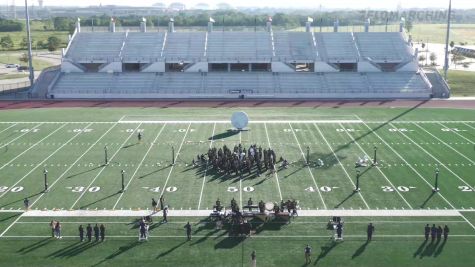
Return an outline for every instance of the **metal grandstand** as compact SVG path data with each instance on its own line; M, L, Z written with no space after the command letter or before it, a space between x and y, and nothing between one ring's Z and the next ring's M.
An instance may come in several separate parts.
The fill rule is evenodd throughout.
M431 83L417 63L417 55L401 26L399 32L371 32L368 24L363 33L338 32L338 25L332 33L312 32L309 21L304 32L273 32L270 20L267 24L267 31L241 32L213 31L212 22L208 24L208 31L196 32L175 32L173 19L169 24L168 31L148 32L143 21L139 32L116 32L113 19L109 32L81 32L79 19L75 31L63 53L61 68L50 81L39 83L44 87L36 86L33 93L39 97L55 98L104 99L148 99L215 98L316 99L383 99L406 98L429 98L434 97ZM442 92L440 96L448 97L448 92Z

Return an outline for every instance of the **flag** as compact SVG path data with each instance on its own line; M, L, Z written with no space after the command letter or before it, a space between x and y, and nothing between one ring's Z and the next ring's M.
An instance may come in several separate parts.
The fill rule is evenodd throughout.
M313 23L314 21L314 19L310 17L308 17L307 22Z
M215 20L211 17L210 16L209 22L214 23L215 23Z

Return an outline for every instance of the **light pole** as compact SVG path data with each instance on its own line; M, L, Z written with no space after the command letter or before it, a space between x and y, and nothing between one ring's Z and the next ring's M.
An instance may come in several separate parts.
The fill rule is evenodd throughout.
M356 174L356 185L354 191L355 192L360 192L361 188L360 190L359 184L360 172L358 169L356 172L357 176Z
M433 192L438 192L441 190L438 187L438 181L439 173L439 169L437 168L435 172L435 185L433 189Z
M48 192L48 184L47 180L48 176L48 172L47 169L44 169L43 173L44 175L44 192Z
M108 165L109 164L108 159L108 147L106 146L104 147L105 159L105 165Z
M26 20L27 40L28 53L29 69L29 74L30 86L33 86L34 82L34 72L32 60L32 50L31 41L30 22L28 6L28 2L29 1L25 0L25 10Z
M377 165L377 148L378 147L374 146L374 155L373 162L373 166Z

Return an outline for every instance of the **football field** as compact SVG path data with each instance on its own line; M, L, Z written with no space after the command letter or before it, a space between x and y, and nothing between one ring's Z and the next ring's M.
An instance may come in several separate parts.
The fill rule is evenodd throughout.
M159 241L159 251L151 256L165 259L164 266L194 266L183 254L193 257L182 244L183 226L187 221L193 222L199 257L213 257L213 251L219 250L230 261L211 263L211 265L236 266L247 265L249 251L260 249L269 266L301 265L303 244L319 240L314 249L315 258L319 257L319 265L374 265L370 253L384 253L400 257L400 261L387 261L388 267L403 264L411 266L442 266L451 262L464 266L473 256L466 252L475 248L475 112L471 110L417 109L293 109L287 111L283 108L241 109L59 109L4 111L0 126L0 243L21 261L21 255L32 255L43 264L65 264L64 258L91 256L84 265L127 265L123 258L138 248L146 252L152 249L134 241L137 235L134 220L151 210L151 199L163 195L171 218L169 224L152 226L150 242ZM290 199L297 199L299 217L287 225L269 223L258 228L252 240L229 239L225 230L215 230L213 224L206 219L218 198L227 208L234 197L240 207L245 206L250 197L256 203L261 200L267 203ZM218 173L206 161L193 165L197 155L207 154L209 148L232 147L239 144L246 148L252 145L273 149L277 155L290 163L286 169L277 163L275 172L265 172L258 176L256 167L241 175ZM76 244L77 225L96 222L107 224L110 242L104 247ZM426 223L451 226L451 237L448 246L429 243L423 245L423 227ZM345 220L345 244L328 241L333 232L325 228L330 216L342 216ZM376 245L364 253L365 227L370 221L376 224L375 241L394 249L386 252ZM63 222L66 246L49 239L48 222L55 218ZM244 110L250 115L250 125L243 131L233 131L229 119L236 110ZM281 254L272 248L266 257L264 251L277 242L296 246ZM355 168L355 162L365 157L369 159L368 166ZM43 250L52 245L60 252L50 257ZM23 198L30 200L30 211L23 213ZM112 253L117 249L119 253L109 259L97 260ZM433 193L437 175L440 192ZM155 221L159 222L161 214L157 212ZM376 153L377 165L371 164ZM295 250L293 259L287 254ZM358 183L360 192L353 191ZM108 250L101 256L100 250Z

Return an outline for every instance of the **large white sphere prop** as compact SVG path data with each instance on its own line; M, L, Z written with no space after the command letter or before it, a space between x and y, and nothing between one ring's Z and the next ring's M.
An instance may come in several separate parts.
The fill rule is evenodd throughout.
M240 130L246 128L249 122L249 120L248 115L244 112L234 112L231 118L231 122L232 124L235 128Z

